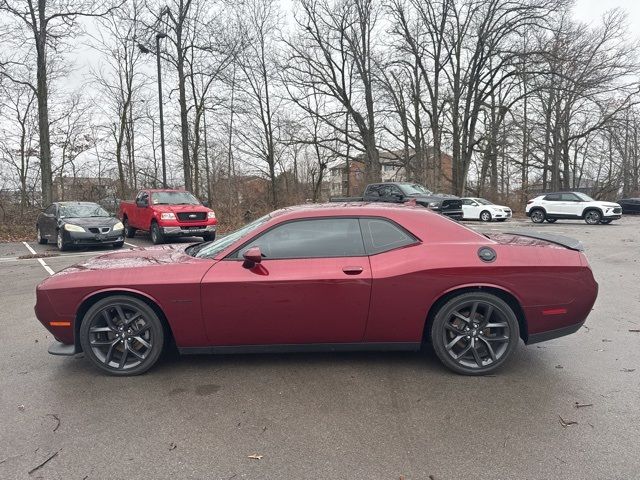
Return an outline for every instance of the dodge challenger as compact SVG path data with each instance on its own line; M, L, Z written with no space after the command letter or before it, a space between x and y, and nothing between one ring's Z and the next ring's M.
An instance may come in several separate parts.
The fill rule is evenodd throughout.
M103 255L71 267L46 279L37 287L36 317L57 339L48 350L53 355L83 355L98 368L114 375L137 375L152 367L170 342L183 354L207 354L314 351L417 350L429 342L443 365L458 373L477 376L493 372L505 363L519 343L532 344L577 332L595 303L598 287L579 241L554 235L505 233L486 236L423 208L405 205L333 203L286 208L271 213L220 239L192 245L171 245L136 249Z

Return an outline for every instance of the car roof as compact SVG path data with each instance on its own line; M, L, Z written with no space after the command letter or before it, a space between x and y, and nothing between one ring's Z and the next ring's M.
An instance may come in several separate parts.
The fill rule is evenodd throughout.
M98 204L94 202L82 201L61 201L53 203L57 204L61 206L78 205L98 205Z
M289 215L302 216L311 213L322 213L326 212L330 215L384 215L392 211L407 211L407 209L417 209L423 213L436 214L421 206L416 206L401 204L394 204L378 202L329 202L331 203L304 204L286 207L275 211L270 214L273 217L284 215Z

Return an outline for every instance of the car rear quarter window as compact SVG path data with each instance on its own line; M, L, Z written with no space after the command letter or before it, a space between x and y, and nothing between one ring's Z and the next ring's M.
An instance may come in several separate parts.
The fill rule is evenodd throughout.
M367 253L371 255L381 253L416 243L417 239L401 227L394 223L384 219L378 218L364 218L360 220L366 249Z
M354 218L324 218L320 219L297 220L279 225L267 231L241 248L235 257L241 258L245 251L252 247L259 247L265 259L288 259L344 257L362 256L366 255L358 219Z
M558 194L549 194L544 197L544 200L549 201L560 201L560 195Z

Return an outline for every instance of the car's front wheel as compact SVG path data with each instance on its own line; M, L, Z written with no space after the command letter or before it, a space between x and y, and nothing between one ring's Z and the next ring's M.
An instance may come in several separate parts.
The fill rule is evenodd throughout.
M162 231L158 224L154 221L151 226L151 239L153 243L157 245L160 244L164 243L164 236Z
M503 365L519 342L519 326L517 318L510 306L503 300L494 295L482 292L467 292L454 297L445 303L436 313L431 326L431 339L435 352L444 365L458 373L468 375L483 375L491 373Z
M97 301L84 315L80 329L80 340L84 353L96 367L113 375L126 376L142 374L154 365L160 357L164 343L164 331L162 323L158 316L148 304L136 298L123 295L116 295Z
M485 210L486 211L482 211L480 215L480 220L484 222L490 222L492 219L491 213Z
M40 244L47 244L48 242L48 241L42 234L39 226L37 226L37 233L36 231L37 238L37 242Z
M543 223L545 220L545 212L541 209L535 209L530 213L530 217L533 223Z
M65 251L69 248L67 244L64 240L62 229L58 229L57 234L56 243L59 250L60 251Z
M602 219L602 216L600 212L596 210L590 210L585 213L584 218L585 222L590 225L596 225L600 223Z

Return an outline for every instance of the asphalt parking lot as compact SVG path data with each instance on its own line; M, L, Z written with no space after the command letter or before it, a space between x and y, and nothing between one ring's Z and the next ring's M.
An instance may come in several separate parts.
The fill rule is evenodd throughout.
M534 225L524 219L492 224L468 223L479 231L532 229L563 234L582 240L601 290L586 326L574 335L528 347L521 344L512 360L496 376L472 378L455 375L443 368L430 350L418 353L376 353L203 356L167 358L142 377L114 378L98 372L84 359L53 357L46 352L52 338L34 317L35 285L47 276L89 256L110 252L109 248L58 253L55 247L31 243L0 244L0 437L0 479L40 478L47 479L436 479L635 479L640 477L640 313L640 217L626 217L607 226L589 226L581 222ZM128 239L126 247L150 245L147 236ZM30 256L32 251L57 255L38 259L17 257Z

